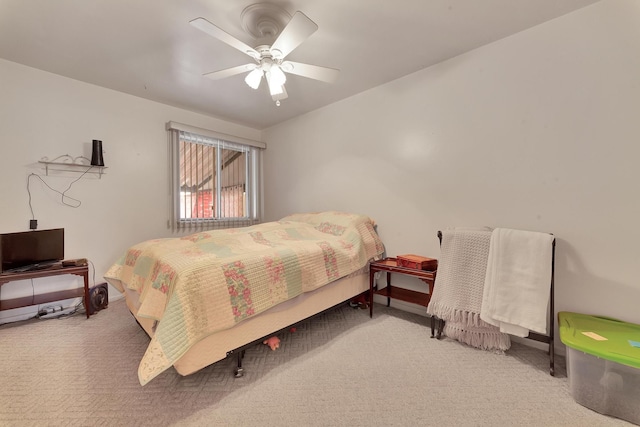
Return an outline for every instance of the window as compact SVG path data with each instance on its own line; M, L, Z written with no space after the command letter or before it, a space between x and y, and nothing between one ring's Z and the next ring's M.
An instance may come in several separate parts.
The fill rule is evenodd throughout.
M166 125L170 135L171 183L172 211L171 216L171 225L173 229L196 228L219 228L245 226L260 222L260 177L259 170L261 150L266 146L262 143L225 135L172 122Z

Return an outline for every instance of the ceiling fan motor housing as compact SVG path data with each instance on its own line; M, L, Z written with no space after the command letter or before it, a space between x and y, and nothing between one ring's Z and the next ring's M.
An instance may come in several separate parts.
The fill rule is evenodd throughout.
M241 12L241 20L243 29L254 38L262 42L272 44L291 19L291 15L285 10L277 5L265 3L259 3L248 6Z

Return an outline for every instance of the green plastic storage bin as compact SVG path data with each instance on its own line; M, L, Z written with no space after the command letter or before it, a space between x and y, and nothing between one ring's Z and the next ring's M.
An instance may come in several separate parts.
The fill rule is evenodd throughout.
M576 402L600 413L620 418L640 425L640 325L625 322L610 318L567 312L558 312L560 339L567 347L567 367L571 393Z

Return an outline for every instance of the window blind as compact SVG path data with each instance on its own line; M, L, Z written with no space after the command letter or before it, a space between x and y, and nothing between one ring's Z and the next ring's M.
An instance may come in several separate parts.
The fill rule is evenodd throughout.
M183 126L181 130L168 125L170 153L171 178L170 189L171 205L170 226L175 230L193 230L247 226L260 222L260 150L260 143L248 144L241 138L231 141L216 137L217 133L210 131L205 136L201 129ZM197 134L183 129L198 130Z

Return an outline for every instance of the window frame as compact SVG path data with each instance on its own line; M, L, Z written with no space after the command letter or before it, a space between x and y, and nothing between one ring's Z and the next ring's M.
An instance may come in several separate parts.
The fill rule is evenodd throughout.
M251 140L174 122L168 122L165 127L168 132L169 158L169 207L170 211L168 227L176 231L188 229L209 229L247 226L261 222L262 214L262 151L267 147L263 142ZM187 143L200 144L216 147L217 153L226 148L246 153L246 181L245 186L247 210L247 216L232 218L220 218L221 204L216 202L216 211L213 218L188 218L182 216L180 210L181 196L180 179L181 175L180 152L180 143L188 137ZM221 190L221 180L216 180L215 187L216 200L220 200ZM222 159L217 154L216 159L216 176L220 176L221 164Z

